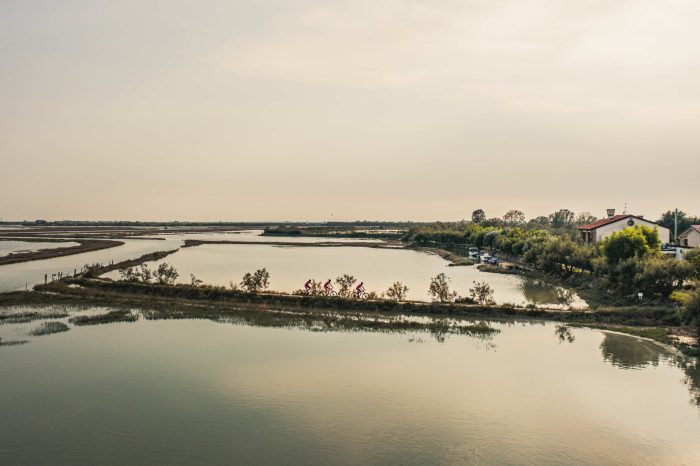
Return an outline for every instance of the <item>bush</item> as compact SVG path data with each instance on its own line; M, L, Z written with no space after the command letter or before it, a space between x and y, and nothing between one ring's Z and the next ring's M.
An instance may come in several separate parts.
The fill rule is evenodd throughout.
M338 293L339 297L348 298L352 297L353 291L353 286L357 281L353 275L345 274L336 278L335 282L339 286Z
M153 272L149 268L147 264L141 264L141 267L130 267L123 269L119 269L120 276L122 281L136 282L149 283L153 276Z
M409 288L400 282L395 282L386 292L386 296L397 301L402 301L406 298Z
M684 306L684 310L686 321L690 323L694 323L697 329L698 334L700 334L700 283L698 283L695 290L688 298Z
M157 283L163 285L163 284L167 285L174 284L179 276L179 274L175 268L171 265L166 262L161 263L153 274L154 277Z
M610 264L616 264L624 260L636 257L640 258L659 251L660 249L660 241L658 231L642 226L637 226L633 228L625 228L624 230L613 233L603 241L602 246L603 253Z
M449 302L455 298L457 294L456 292L451 292L449 286L449 280L443 272L432 278L430 284L428 292L434 301L438 301L442 303Z
M473 282L474 285L469 291L470 298L477 303L482 305L487 304L495 304L494 299L493 301L494 292L493 288L486 282Z
M257 270L254 274L246 273L243 277L241 284L241 287L245 290L249 292L254 293L268 288L270 275L265 268Z
M692 272L693 277L700 280L700 248L695 248L685 254L684 259L690 264Z

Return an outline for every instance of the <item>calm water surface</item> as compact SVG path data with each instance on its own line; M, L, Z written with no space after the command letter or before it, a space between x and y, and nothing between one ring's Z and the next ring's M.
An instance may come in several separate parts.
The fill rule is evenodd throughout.
M72 242L36 242L24 241L17 239L19 240L0 241L0 257L12 253L37 251L43 249L52 249L78 246L80 243Z
M125 242L124 245L102 250L55 258L0 266L0 291L7 291L25 289L25 284L30 290L35 284L44 283L44 274L48 274L49 280L53 273L72 273L76 269L80 270L85 264L117 262L138 257L145 254L157 251L177 248L182 242L178 240L170 242L154 240L119 240Z
M144 321L72 328L68 332L32 338L27 335L39 322L0 326L2 339L29 338L25 345L0 347L0 464L450 464L645 465L698 464L700 457L700 413L676 357L655 345L634 338L587 329L559 332L554 324L493 323L502 331L486 341L464 336L449 336L442 344L426 333L396 334L357 332L318 333L292 329L261 328L199 320Z
M326 280L348 273L365 283L366 289L383 292L395 281L400 281L409 287L408 299L429 301L428 289L430 278L444 272L451 280L451 287L465 297L475 281L486 281L495 289L494 299L499 303L529 304L551 304L555 302L553 288L540 283L525 280L520 276L479 272L474 266L448 267L448 262L436 255L417 251L355 247L306 247L263 245L228 245L206 244L197 247L185 248L150 266L155 267L160 262L167 262L175 266L180 274L180 282L189 283L191 273L208 284L228 286L230 282L239 283L243 274L265 267L271 274L270 289L291 292L302 288L307 279ZM574 306L585 307L585 303L577 297ZM106 276L118 280L119 274L114 272Z

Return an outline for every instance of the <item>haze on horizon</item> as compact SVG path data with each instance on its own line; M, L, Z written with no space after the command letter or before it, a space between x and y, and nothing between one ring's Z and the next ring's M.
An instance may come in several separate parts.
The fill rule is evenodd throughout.
M602 215L608 206L654 217L674 207L700 215L700 130L700 3L694 0L595 0L580 2L510 0L268 1L4 1L0 3L0 219L263 220L462 219L478 207L495 217L514 207L533 217L562 208Z

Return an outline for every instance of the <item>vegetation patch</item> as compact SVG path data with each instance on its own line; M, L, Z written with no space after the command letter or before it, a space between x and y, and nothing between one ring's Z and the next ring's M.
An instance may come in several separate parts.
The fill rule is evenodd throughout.
M94 315L90 316L80 316L72 317L69 321L75 325L79 326L104 324L118 322L133 322L138 320L138 315L134 314L129 310L118 309L116 310L110 311L105 314Z
M51 249L44 249L37 251L15 253L0 257L0 265L4 265L46 259L71 255L87 252L110 248L123 245L123 241L89 239L91 240L79 239L71 239L70 242L76 242L80 245L68 247ZM32 241L32 239L23 239L23 241ZM39 241L50 241L43 238ZM38 239L33 240L38 242Z
M55 321L43 323L38 327L31 332L30 331L30 335L35 336L49 335L50 334L65 332L69 330L69 326L64 323Z
M5 346L16 346L25 344L29 341L27 340L2 340L0 337L0 347Z

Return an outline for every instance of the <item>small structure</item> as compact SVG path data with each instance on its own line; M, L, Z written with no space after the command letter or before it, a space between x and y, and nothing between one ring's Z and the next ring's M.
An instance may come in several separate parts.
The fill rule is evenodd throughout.
M678 235L678 244L682 246L694 248L696 247L700 247L700 225L691 225L690 227Z
M611 234L631 227L640 226L645 226L653 229L657 229L662 244L668 244L670 241L670 229L651 221L645 219L641 216L627 214L615 215L615 209L607 209L607 218L597 221L593 223L581 226L578 229L585 244L593 244L604 239Z

